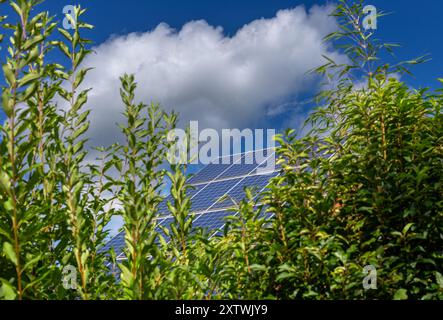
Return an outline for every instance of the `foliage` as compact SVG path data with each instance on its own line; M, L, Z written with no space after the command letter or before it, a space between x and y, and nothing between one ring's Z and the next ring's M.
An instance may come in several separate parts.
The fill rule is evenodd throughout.
M340 44L350 61L340 65L327 58L327 63L316 70L330 82L318 97L319 106L306 122L312 129L306 137L299 139L293 129L278 137L278 162L282 170L261 197L255 199L251 190L246 190L247 197L239 203L233 203L233 216L228 219L223 232L193 228L194 216L186 182L189 176L185 165L167 164L167 152L176 142L168 140L168 133L176 127L178 115L162 111L160 105L137 103L135 97L136 83L133 75L121 76L121 96L126 123L120 125L126 143L92 149L86 146L89 110L84 109L90 89L83 89L82 83L89 71L81 63L90 52L90 42L82 34L93 27L82 21L86 10L76 6L73 18L67 15L75 29L70 31L57 27L58 23L46 12L34 14L40 0L17 0L10 3L16 17L0 17L9 45L2 69L5 80L1 95L1 103L6 119L0 130L0 299L392 299L443 299L443 114L443 90L411 89L396 76L409 71L406 66L420 62L423 58L391 66L379 60L380 52L396 47L373 39L373 33L360 28L362 2L352 5L341 0L334 13L341 29L325 38ZM113 215L123 216L126 247L121 255L101 250L108 239L107 225ZM172 195L166 209L173 222L170 229L158 230L159 209L166 186ZM377 290L367 290L363 288L364 266L375 266L377 273ZM77 272L73 288L65 287L66 266L72 266ZM57 50L67 61L49 62L48 55Z

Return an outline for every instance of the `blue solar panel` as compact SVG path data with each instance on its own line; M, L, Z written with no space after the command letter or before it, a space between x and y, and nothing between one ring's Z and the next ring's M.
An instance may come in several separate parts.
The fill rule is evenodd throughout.
M118 256L123 253L122 252L125 245L125 234L124 232L120 232L113 238L104 246L98 251L101 252L107 252L111 250L113 248L116 254L116 256Z
M168 201L172 203L173 205L173 199L171 195L169 195L160 203L158 209L160 213L164 214L168 214L168 209L167 205ZM203 185L191 186L187 191L187 196L191 198L191 199L202 189L207 185L205 184Z
M239 162L241 155L221 157L214 160L213 163L207 165L199 172L191 178L189 179L188 184L197 184L201 183L210 182L217 179L221 175L225 176L224 173L235 163Z
M192 200L192 204L191 209L193 212L197 212L208 209L212 205L219 199L225 195L232 188L242 180L240 179L231 179L231 180L213 182L213 183L209 184L198 193Z
M215 235L219 234L226 222L226 217L236 214L225 209L233 207L233 202L230 200L219 201L220 198L227 195L237 202L241 201L245 195L244 189L249 186L254 191L254 195L262 191L269 183L270 179L276 176L278 168L275 165L275 154L273 149L258 151L233 156L229 156L230 164L225 164L221 163L208 165L188 181L195 189L188 189L188 195L191 199L191 212L197 213L196 217L193 223L193 228L204 228L210 230L214 230ZM172 196L168 196L159 206L159 212L165 215L164 218L157 220L158 224L155 229L167 242L170 238L166 236L161 227L166 228L170 230L170 226L174 221L173 217L167 216L168 212L166 202L172 200ZM104 246L101 250L106 251L113 247L117 254L122 256L125 245L124 232L120 233ZM269 218L273 214L262 212L259 217ZM217 159L221 161L224 159Z
M271 172L280 170L281 166L280 164L277 164L277 156L275 153L271 153L269 157L266 158L266 160L261 162L257 167L252 174L260 174L266 172Z
M229 196L238 201L242 200L245 196L245 188L250 188L253 192L254 195L262 191L269 183L270 179L276 176L276 172L271 174L261 175L250 176L245 178L234 188L228 193Z
M170 218L163 219L158 221L158 225L155 230L160 235L166 240L164 241L169 241L169 237L167 236L163 230L163 228L168 229L170 232L170 226L172 222L173 224L174 218L170 217Z
M257 168L266 165L267 161L271 161L274 157L274 152L267 150L260 151L247 153L243 155L240 161L233 165L227 170L223 174L223 178L236 177L243 176L251 174L255 174Z
M253 195L255 195L260 192L268 185L271 178L277 176L276 172L264 175L260 175L250 176L244 178L234 187L226 194L228 198L221 202L215 204L210 208L215 209L230 207L236 204L245 198L245 189L250 188Z
M235 214L235 212L224 210L225 211L208 212L200 215L196 217L193 223L193 228L203 228L209 230L216 230L222 228L223 226L226 222L226 217L230 216Z
M213 163L208 165L199 172L188 181L189 184L195 184L209 182L221 178L225 179L226 178L238 177L254 173L258 167L264 167L269 163L275 164L275 153L274 149L265 149L263 150L253 151L242 154L239 154L231 156L218 158ZM224 164L223 161L227 159L229 160L229 164Z

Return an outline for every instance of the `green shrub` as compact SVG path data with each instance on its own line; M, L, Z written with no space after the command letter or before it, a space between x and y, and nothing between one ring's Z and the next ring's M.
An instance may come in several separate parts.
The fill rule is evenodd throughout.
M166 136L177 124L177 114L163 112L159 106L135 102L136 81L130 74L121 77L121 95L126 123L120 125L126 143L92 150L85 146L89 111L83 108L87 101L89 90L79 91L89 70L81 68L81 63L90 52L82 31L93 27L81 21L85 10L77 6L75 28L70 32L58 28L62 41L52 40L58 24L45 12L31 15L39 0L17 0L10 3L16 15L13 23L0 19L10 39L7 56L2 67L5 82L0 99L7 120L0 128L0 296L4 299L373 299L443 299L443 114L443 91L414 90L395 78L398 73L407 71L405 63L392 67L377 60L379 51L394 46L373 41L370 32L360 30L358 23L363 5L341 1L334 14L340 22L340 30L326 37L344 44L348 38L357 42L344 46L350 64L338 65L331 60L316 70L330 80L329 88L319 95L319 107L306 122L313 128L305 138L298 138L294 129L277 138L281 175L274 179L265 193L255 201L249 191L247 198L233 207L238 214L229 219L223 235L214 237L205 230L192 230L193 216L187 191L187 169L184 164L165 167L167 150L173 146ZM124 260L101 250L108 238L106 227L114 214L124 217L125 245ZM163 188L170 186L172 200L167 207L174 220L170 230L163 230L168 241L155 229ZM364 266L375 266L377 273L377 290L363 288ZM46 55L58 49L70 63L49 63ZM72 266L78 275L75 288L67 287L65 281L71 271L65 266ZM271 220L264 219L264 212L274 215ZM55 104L62 99L63 106Z

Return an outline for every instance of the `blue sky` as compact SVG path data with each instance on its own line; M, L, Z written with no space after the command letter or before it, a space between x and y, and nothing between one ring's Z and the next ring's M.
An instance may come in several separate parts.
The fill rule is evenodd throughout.
M263 18L272 20L279 10L288 9L303 5L308 9L316 4L321 5L334 2L319 1L269 0L255 1L249 0L237 1L233 0L189 1L168 0L162 1L143 1L135 0L117 1L96 0L92 1L76 1L88 9L86 20L95 25L95 29L87 34L97 46L116 38L135 32L144 33L152 32L161 23L165 23L179 32L187 22L203 19L213 28L220 26L223 28L222 34L227 39L234 37L239 29L255 20ZM415 87L424 86L437 87L436 78L442 77L443 53L441 14L443 7L443 1L422 0L419 4L413 0L391 1L372 0L365 3L374 5L380 10L391 13L379 21L376 33L377 37L389 42L396 42L403 46L396 50L398 60L405 60L425 54L430 54L431 61L412 69L414 76L402 78ZM195 109L178 106L168 106L181 112L186 120L194 118L191 113L196 114L201 112L214 113L214 121L202 121L204 125L214 126L214 122L227 126L242 127L274 127L278 129L289 126L298 127L312 105L303 103L309 99L318 87L316 81L310 82L302 89L291 91L286 90L272 101L264 101L251 99L251 103L267 105L266 109L254 110L251 106L251 111L239 116L239 121L233 123L229 117L220 122L212 109L205 111L204 101ZM40 7L60 16L64 6L68 4L76 4L71 1L47 0ZM294 106L298 107L297 116L289 116L285 111L269 117L269 111L278 109L282 105ZM175 99L165 99L166 104L181 104ZM163 101L164 95L153 93L154 99ZM150 98L149 94L142 95L142 99ZM210 103L219 98L209 97ZM198 94L198 89L194 89L194 94ZM234 110L225 110L231 114ZM250 90L249 95L256 93ZM114 123L115 118L108 121ZM101 103L98 99L94 104ZM244 94L238 97L245 98ZM102 124L101 130L105 131ZM225 94L230 95L229 90Z

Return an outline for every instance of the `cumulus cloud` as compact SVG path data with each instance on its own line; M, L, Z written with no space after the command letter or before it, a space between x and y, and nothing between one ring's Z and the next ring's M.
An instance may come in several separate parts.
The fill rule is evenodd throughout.
M240 128L269 123L269 118L281 112L288 112L287 108L281 108L287 101L310 90L316 81L307 71L324 63L323 54L340 61L344 59L321 40L336 28L335 20L327 15L333 10L331 6L314 6L307 11L302 5L293 9L281 10L271 19L259 19L246 24L231 37L225 35L221 27L215 27L202 20L189 22L176 31L164 23L145 33L132 33L124 36L112 37L104 43L94 48L95 53L88 57L83 65L94 67L85 83L85 87L93 87L87 107L92 109L90 135L94 145L105 145L117 141L119 129L114 124L122 121L123 106L119 97L119 77L125 73L134 73L138 82L137 99L147 103L152 101L159 103L167 110L174 110L180 113L183 125L193 119L200 121L201 127L220 128Z

